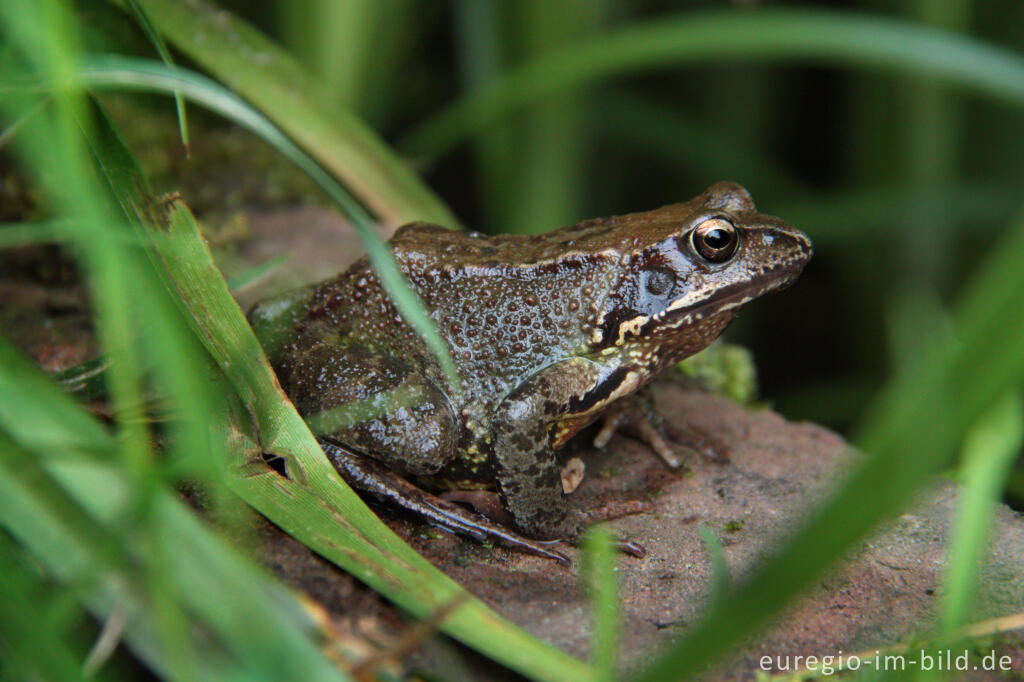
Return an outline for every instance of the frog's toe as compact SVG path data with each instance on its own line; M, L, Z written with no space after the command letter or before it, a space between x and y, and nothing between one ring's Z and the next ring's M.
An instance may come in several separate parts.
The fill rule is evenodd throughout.
M616 540L616 548L621 552L628 554L637 558L645 558L647 553L646 547L634 541L621 538Z
M712 435L696 426L678 427L668 423L664 423L661 428L664 433L675 443L687 449L691 450L712 461L724 463L729 461L729 448Z
M658 455L667 466L674 470L683 466L683 459L671 445L665 439L665 435L672 437L666 426L663 419L657 417L658 424L656 427L651 416L643 415L633 421L630 426L633 434L650 447L653 452Z
M675 470L684 467L684 457L680 454L680 450L692 451L712 461L728 462L728 449L712 436L701 429L689 425L682 427L668 423L654 408L648 395L636 395L625 400L606 414L603 424L594 441L595 446L604 447L615 432L619 431L644 443L671 469Z

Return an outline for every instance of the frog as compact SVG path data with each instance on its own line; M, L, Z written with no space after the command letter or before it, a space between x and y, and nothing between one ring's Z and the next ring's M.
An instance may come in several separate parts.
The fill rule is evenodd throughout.
M813 255L809 238L780 219L757 211L751 195L741 185L721 181L689 201L647 211L589 220L541 234L483 235L420 222L400 227L389 242L394 260L444 340L457 374L457 383L449 382L438 359L400 313L366 257L337 276L314 287L272 363L286 393L310 425L336 470L355 488L392 501L453 532L498 540L564 561L552 543L577 541L589 517L571 503L562 486L558 453L575 435L602 417L616 423L642 388L671 366L707 347L723 332L739 306L793 282ZM443 491L473 491L492 519L451 501ZM646 428L652 447L659 445L657 429Z

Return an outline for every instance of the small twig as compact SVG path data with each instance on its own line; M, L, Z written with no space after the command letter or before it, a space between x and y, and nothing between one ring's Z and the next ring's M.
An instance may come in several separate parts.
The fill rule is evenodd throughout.
M120 604L115 604L105 622L98 638L83 663L83 671L86 676L93 676L110 657L119 645L126 621L126 613Z

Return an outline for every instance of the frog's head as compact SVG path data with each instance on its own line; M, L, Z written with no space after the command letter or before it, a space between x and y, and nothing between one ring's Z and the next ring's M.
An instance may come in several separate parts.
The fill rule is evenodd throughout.
M812 248L808 238L779 219L758 213L747 190L733 183L718 183L691 201L628 217L635 228L634 248L623 254L623 274L607 298L604 313L594 331L594 344L600 348L646 346L658 346L660 355L684 357L710 344L730 320L734 309L753 299L793 282L811 257Z

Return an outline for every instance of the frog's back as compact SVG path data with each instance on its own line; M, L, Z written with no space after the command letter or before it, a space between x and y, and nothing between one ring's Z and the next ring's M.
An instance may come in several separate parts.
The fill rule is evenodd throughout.
M616 275L617 253L566 253L564 242L573 238L566 229L554 248L547 241L546 236L511 235L491 237L455 232L423 223L402 227L391 241L396 262L415 290L448 345L465 392L458 404L477 403L484 411L518 385L524 378L586 345L586 336ZM444 381L436 359L399 313L365 257L335 279L319 285L308 314L297 328L296 349L315 342L354 344L400 359L441 385Z

